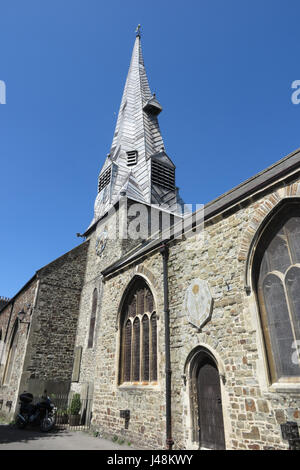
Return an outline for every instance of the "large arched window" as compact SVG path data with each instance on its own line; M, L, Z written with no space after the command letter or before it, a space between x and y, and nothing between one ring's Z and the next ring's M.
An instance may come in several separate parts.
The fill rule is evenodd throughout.
M147 284L142 278L137 278L132 285L124 301L121 316L121 333L120 362L119 383L146 384L157 382L157 317L154 308L154 303L153 296Z
M92 310L91 314L89 331L88 344L88 348L92 348L94 343L94 335L96 316L97 306L98 296L98 292L96 288L95 288L93 292L92 305Z
M259 242L254 260L254 279L259 306L269 368L271 382L281 382L300 381L300 364L298 343L300 339L300 208L299 203L291 203L284 206L274 219L268 225Z

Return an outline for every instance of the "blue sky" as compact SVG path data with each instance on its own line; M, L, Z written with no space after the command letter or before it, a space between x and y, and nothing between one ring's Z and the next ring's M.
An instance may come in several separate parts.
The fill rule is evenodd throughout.
M177 166L177 184L186 203L206 203L272 164L300 146L299 141L300 106L292 105L292 81L299 79L300 5L299 0L151 0L109 0L2 0L0 8L0 42L1 46L0 79L6 82L7 103L0 106L0 201L1 219L0 242L0 295L12 297L39 268L80 243L75 233L84 231L91 221L99 171L110 148L116 119L138 23L142 23L142 40L145 63L151 88L155 92L164 109L159 118L166 150Z

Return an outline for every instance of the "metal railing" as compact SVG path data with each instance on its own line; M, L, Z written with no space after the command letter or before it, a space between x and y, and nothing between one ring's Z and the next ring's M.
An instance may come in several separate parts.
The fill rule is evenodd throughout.
M62 428L66 428L74 430L80 430L89 429L91 421L92 415L92 400L88 398L86 399L80 399L80 406L76 411L76 415L72 410L72 406L73 395L49 394L48 395L55 406L57 410L56 413L56 427ZM41 401L41 397L34 397L34 403Z

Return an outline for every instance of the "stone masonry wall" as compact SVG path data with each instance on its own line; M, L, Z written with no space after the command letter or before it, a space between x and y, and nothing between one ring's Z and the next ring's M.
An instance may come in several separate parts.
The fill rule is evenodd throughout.
M87 264L84 282L81 295L80 308L76 339L76 347L81 346L82 350L79 382L72 382L72 391L81 394L81 398L87 397L92 398L95 373L96 359L96 353L100 339L101 333L100 329L103 328L102 317L102 310L107 300L103 299L103 291L104 289L101 272L108 266L120 259L124 254L140 243L140 239L134 240L120 238L120 227L125 220L126 210L130 208L133 202L124 198L116 209L111 211L109 215L98 222L95 230L88 235L89 245L87 257ZM94 289L98 290L98 298L93 347L88 348L88 342L92 305L92 301ZM103 251L99 254L99 241L105 231L108 234Z
M105 282L103 290L101 318L98 346L95 357L95 371L93 417L92 426L109 437L116 436L128 442L132 442L143 447L162 448L165 437L165 395L164 372L165 365L164 358L164 327L163 304L162 258L159 253L144 262L126 271L119 276L113 277ZM150 286L154 295L158 320L158 385L143 385L131 387L118 386L119 354L119 308L123 294L128 284L136 275L144 277ZM125 429L124 419L119 417L121 409L130 409L129 429Z
M200 345L205 347L215 356L220 371L226 377L221 386L226 445L226 449L287 449L288 443L282 440L280 424L289 420L300 422L300 386L296 384L281 384L279 388L269 383L258 312L254 292L248 295L245 290L246 257L243 253L248 242L248 249L259 224L279 201L287 197L300 197L300 183L289 185L282 183L276 189L260 195L222 216L218 216L206 223L204 243L200 246L195 235L184 240L175 242L170 246L169 271L170 294L172 393L172 412L173 438L177 449L197 448L198 444L193 442L188 377L184 380L187 359L192 350ZM95 353L93 426L104 434L121 436L144 447L163 448L165 440L165 404L163 298L162 262L160 254L156 253L143 261L122 270L105 280L102 294L101 325L98 331L98 345ZM159 384L156 389L138 388L124 389L117 384L119 348L118 313L123 293L133 276L139 273L148 279L156 300L159 319L158 339L159 351ZM186 289L196 277L207 281L214 301L211 318L200 331L189 323L183 308ZM120 418L120 409L131 409L131 418L128 431L124 429L124 420Z
M142 240L120 239L120 227L125 219L129 225L134 217L124 219L126 206L130 210L133 202L127 199L126 205L121 201L119 208L110 217L106 217L98 223L96 230L89 235L89 247L85 279L80 302L80 312L76 340L76 346L82 346L82 351L79 382L72 382L72 391L80 393L82 398L88 397L92 398L94 388L95 398L93 405L93 416L96 412L97 418L93 425L100 428L110 436L117 435L127 436L128 440L137 442L141 445L139 437L142 433L145 442L151 442L152 447L162 446L165 425L163 420L165 405L164 388L161 384L153 389L147 389L147 398L154 408L150 416L144 409L144 390L129 390L119 389L116 385L116 380L118 368L117 360L119 343L116 337L117 314L123 291L134 274L124 275L116 286L113 280L103 283L101 272L139 244ZM157 281L157 301L161 313L159 322L160 346L160 374L163 380L164 361L163 346L164 331L162 327L163 321L161 301L162 297L162 265L160 254L150 261L147 280ZM93 292L96 287L98 294L98 300L93 348L88 348L88 342ZM132 412L129 429L124 430L124 419L120 419L120 409L129 408ZM101 254L97 254L98 241L105 230L109 232L105 248ZM141 228L142 235L150 228L148 220L146 226ZM112 232L116 228L117 238L113 239ZM101 398L97 395L101 389ZM110 370L113 363L115 368Z
M12 334L17 321L17 315L23 308L27 313L25 320L29 321L31 317L32 308L34 304L37 288L37 280L33 279L2 311L0 317L0 328L3 332L2 337L3 341L6 339L1 357L0 372L0 400L3 400L2 408L0 410L0 414L12 420L18 401L18 395L20 379L24 364L24 360L29 334L29 328L27 324L23 323L18 323L18 339L16 352L10 379L8 383L3 383L3 375L11 341ZM7 401L12 401L12 407L6 406Z
M91 399L95 372L95 352L98 346L102 301L102 280L101 271L106 267L121 257L122 251L122 244L111 235L114 230L118 230L119 222L119 213L116 212L110 217L105 218L98 223L96 229L88 236L89 244L85 276L81 294L78 322L75 347L81 346L82 350L79 382L72 382L72 391L81 394L81 398L87 398L87 393ZM98 290L98 300L96 314L96 318L93 347L88 349L88 342L92 305L92 301L94 289ZM108 237L105 243L105 248L99 257L97 253L99 239L105 231L108 231ZM89 391L86 390L89 386Z
M189 404L188 381L186 386L182 379L188 354L198 345L206 346L218 359L219 367L224 369L226 382L222 389L222 394L226 447L230 449L248 449L287 448L287 442L282 440L280 424L289 420L300 422L300 384L282 384L276 389L269 384L257 306L254 293L249 296L245 291L246 256L241 255L247 239L249 248L251 240L263 219L283 198L300 196L300 184L283 185L276 191L265 195L259 199L229 215L214 220L205 226L204 244L200 247L195 236L184 242L173 245L170 251L170 287L172 351L171 356L173 373L172 377L173 403L173 431L177 448L193 447L191 435L191 421ZM204 279L208 282L214 302L211 319L200 331L189 323L183 309L185 291L194 278Z
M85 242L38 271L39 285L38 295L31 326L21 382L21 389L30 391L35 395L42 393L45 387L49 393L55 391L68 392L70 384L73 365L75 340L79 309L79 302L85 273L88 242ZM62 384L59 390L58 384Z

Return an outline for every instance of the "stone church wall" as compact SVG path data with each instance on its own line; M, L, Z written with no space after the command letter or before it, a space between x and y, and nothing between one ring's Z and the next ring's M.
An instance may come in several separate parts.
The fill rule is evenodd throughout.
M103 285L101 271L114 262L121 258L122 255L129 247L125 240L119 240L119 228L125 214L123 205L110 212L109 216L99 221L95 229L88 234L89 246L87 257L87 264L83 287L81 292L80 307L75 347L82 348L79 371L79 378L72 382L72 392L80 393L83 399L88 398L92 399L95 374L96 358L96 352L101 334L100 328L103 328L102 317L102 311L107 300L103 299ZM97 288L98 297L95 328L93 346L89 348L88 343L93 293ZM102 253L100 243L103 239L105 248Z
M164 330L163 297L162 261L159 253L142 263L123 273L105 281L103 290L101 320L98 345L95 357L96 366L95 371L93 415L92 426L110 437L117 436L126 442L134 442L140 446L159 448L163 447L165 432L165 396L164 373L165 364L164 359ZM144 277L151 288L154 296L158 320L158 385L125 387L118 384L120 330L119 325L119 308L123 294L128 284L137 275ZM130 409L130 416L129 427L125 430L125 420L119 416L122 409Z
M85 242L43 268L37 273L39 280L39 289L36 308L31 327L21 384L24 389L31 391L34 395L41 394L45 387L49 393L68 393L70 386L74 356L74 349L79 310L80 296L86 269L86 260L89 242Z
M126 221L128 227L132 218L127 219L127 213L135 202L127 199L125 204L123 199L116 211L112 211L110 216L99 221L95 230L88 235L89 245L86 274L80 302L80 310L75 347L82 348L80 364L80 372L78 380L72 382L71 392L80 393L83 399L88 398L92 399L95 388L101 389L101 397L108 393L110 381L112 381L112 393L104 403L104 408L97 423L109 423L108 433L112 434L119 431L130 437L131 431L137 441L140 433L144 434L147 428L147 437L154 447L161 445L164 425L164 387L160 386L146 392L148 397L155 408L150 417L145 412L143 403L144 397L144 390L140 390L138 395L132 390L119 390L116 385L117 364L115 370L108 371L119 353L116 338L117 313L122 294L134 272L129 277L122 278L116 290L115 283L110 291L111 281L103 282L102 271L140 244L140 240L124 239L120 236L122 224ZM93 347L88 348L88 341L94 288L98 290L98 299ZM120 410L129 401L132 414L129 431L124 429L124 419L120 419ZM160 283L159 291L156 295L159 303L163 297L162 288L162 268L158 267L152 281L158 276ZM108 234L103 252L99 254L99 241L106 230ZM108 379L100 385L98 379L104 363L105 375L110 374ZM164 329L160 326L160 345L163 345ZM98 394L94 401L95 410L100 408ZM147 221L148 226L142 228L140 233L150 232L150 225ZM155 258L154 266L162 264L160 255ZM163 377L163 354L161 350L161 376ZM163 322L162 306L160 307L161 313L159 323ZM116 395L117 408L112 407ZM116 237L112 236L116 229ZM150 279L153 275L149 270ZM105 352L108 347L108 356ZM114 324L110 328L112 320Z
M189 401L189 377L182 378L186 370L185 363L190 352L199 345L203 346L213 353L218 362L219 370L225 377L225 383L221 388L224 419L226 447L230 449L248 449L287 448L287 441L282 441L280 424L289 420L300 422L300 385L281 386L277 391L269 385L261 331L254 292L248 295L245 290L246 256L253 237L260 224L271 210L285 197L300 197L300 183L287 186L283 183L276 191L266 193L247 205L213 220L206 224L204 242L201 248L196 237L172 246L170 252L170 275L171 327L172 345L171 349L173 398L173 427L174 439L178 448L193 447L191 432L191 421ZM211 319L199 330L188 322L183 306L185 293L191 281L196 278L207 280L214 301Z
M4 360L5 364L10 342L10 336L16 320L17 313L24 309L27 313L25 320L30 322L30 326L19 322L19 334L15 359L9 384L3 384L0 388L0 400L3 400L2 413L12 417L16 409L18 394L26 389L38 397L46 388L49 393L69 393L74 356L74 347L78 317L80 296L86 268L86 256L89 242L85 242L43 268L38 272L31 282L26 285L13 301L13 309L9 325ZM0 316L0 324L6 328L10 315L11 304L8 304ZM11 409L7 410L5 405L8 400L12 401ZM1 377L3 376L3 364Z
M0 416L3 415L12 420L17 403L21 373L23 369L25 355L29 334L28 324L18 323L17 315L23 308L27 312L26 321L30 320L30 313L35 301L37 289L37 280L35 279L26 285L26 287L14 298L12 302L8 304L0 314L0 329L2 329L2 338L5 342L3 345L2 355L0 351L1 362L0 367L0 401L3 400L3 402L0 406ZM5 367L13 333L16 324L18 324L18 341L9 383L3 382ZM11 402L11 406L7 406L7 402Z
M127 211L135 203L123 197L120 203L115 209L111 210L109 216L105 217L99 221L95 229L88 234L89 246L87 257L87 265L84 282L81 295L79 320L77 329L76 346L82 348L80 364L80 372L78 380L72 382L72 391L79 393L84 400L87 397L92 398L95 373L96 360L96 352L101 335L100 329L103 328L102 310L106 308L106 304L110 305L110 301L103 297L104 287L101 272L107 267L118 260L128 252L139 244L141 240L131 240L130 237L123 239L121 235L122 225L126 222L128 228ZM89 348L88 343L89 332L92 307L92 301L94 289L98 290L98 298L95 329L93 347ZM101 252L101 243L104 239L104 247L103 252Z
M259 194L233 209L206 222L204 243L199 245L197 235L171 244L169 262L172 389L172 414L173 436L176 449L197 448L198 444L192 439L192 422L187 358L194 348L202 346L212 353L218 364L220 374L224 377L221 386L226 445L226 449L284 449L288 447L287 442L282 440L280 424L289 420L300 422L300 387L296 385L273 387L269 384L261 331L254 292L247 293L245 289L246 260L251 241L264 217L284 198L300 196L300 183L288 184L281 182L277 187ZM93 426L105 435L122 437L143 447L162 448L165 444L165 403L163 287L161 254L157 253L105 279L102 295L101 325L98 331L98 345L95 353L93 421ZM153 390L142 387L122 388L117 382L119 350L118 314L122 296L130 280L138 273L148 280L157 303L157 312L159 316L158 340L159 350L159 385ZM191 282L197 278L207 281L214 302L211 318L200 330L189 323L184 307L185 293ZM131 411L129 426L126 431L120 412L123 408Z
M119 240L107 239L103 252L97 253L103 232L116 223L113 219L103 219L85 242L40 270L3 310L0 315L0 328L9 341L18 312L24 308L30 316L30 330L26 324L19 324L20 335L10 382L0 386L0 400L4 399L1 413L12 417L16 406L19 391L28 390L38 395L46 387L49 392L69 392L74 362L74 348L83 347L78 380L72 382L71 391L82 393L82 398L93 397L93 428L105 436L116 436L141 447L159 449L165 447L165 376L163 286L163 268L162 257L158 251L144 257L103 278L101 272L124 255L124 244ZM200 346L206 349L215 357L221 377L221 392L226 444L226 449L287 449L288 443L282 440L280 424L295 420L300 426L300 384L270 385L259 317L255 296L251 284L251 257L249 253L256 235L268 214L283 200L300 197L300 182L286 179L221 214L216 215L205 222L204 240L194 235L170 243L169 260L169 287L172 384L172 427L175 449L196 449L198 445L193 436L191 408L191 385L188 359L194 349ZM136 276L141 276L148 282L154 297L158 319L158 385L123 386L118 384L120 345L120 305L128 284ZM189 322L184 306L186 291L195 279L206 281L213 299L212 315L200 329ZM88 340L93 291L99 290L93 348L88 348ZM128 430L119 412L126 409L131 410ZM13 402L10 411L6 407L7 400Z

